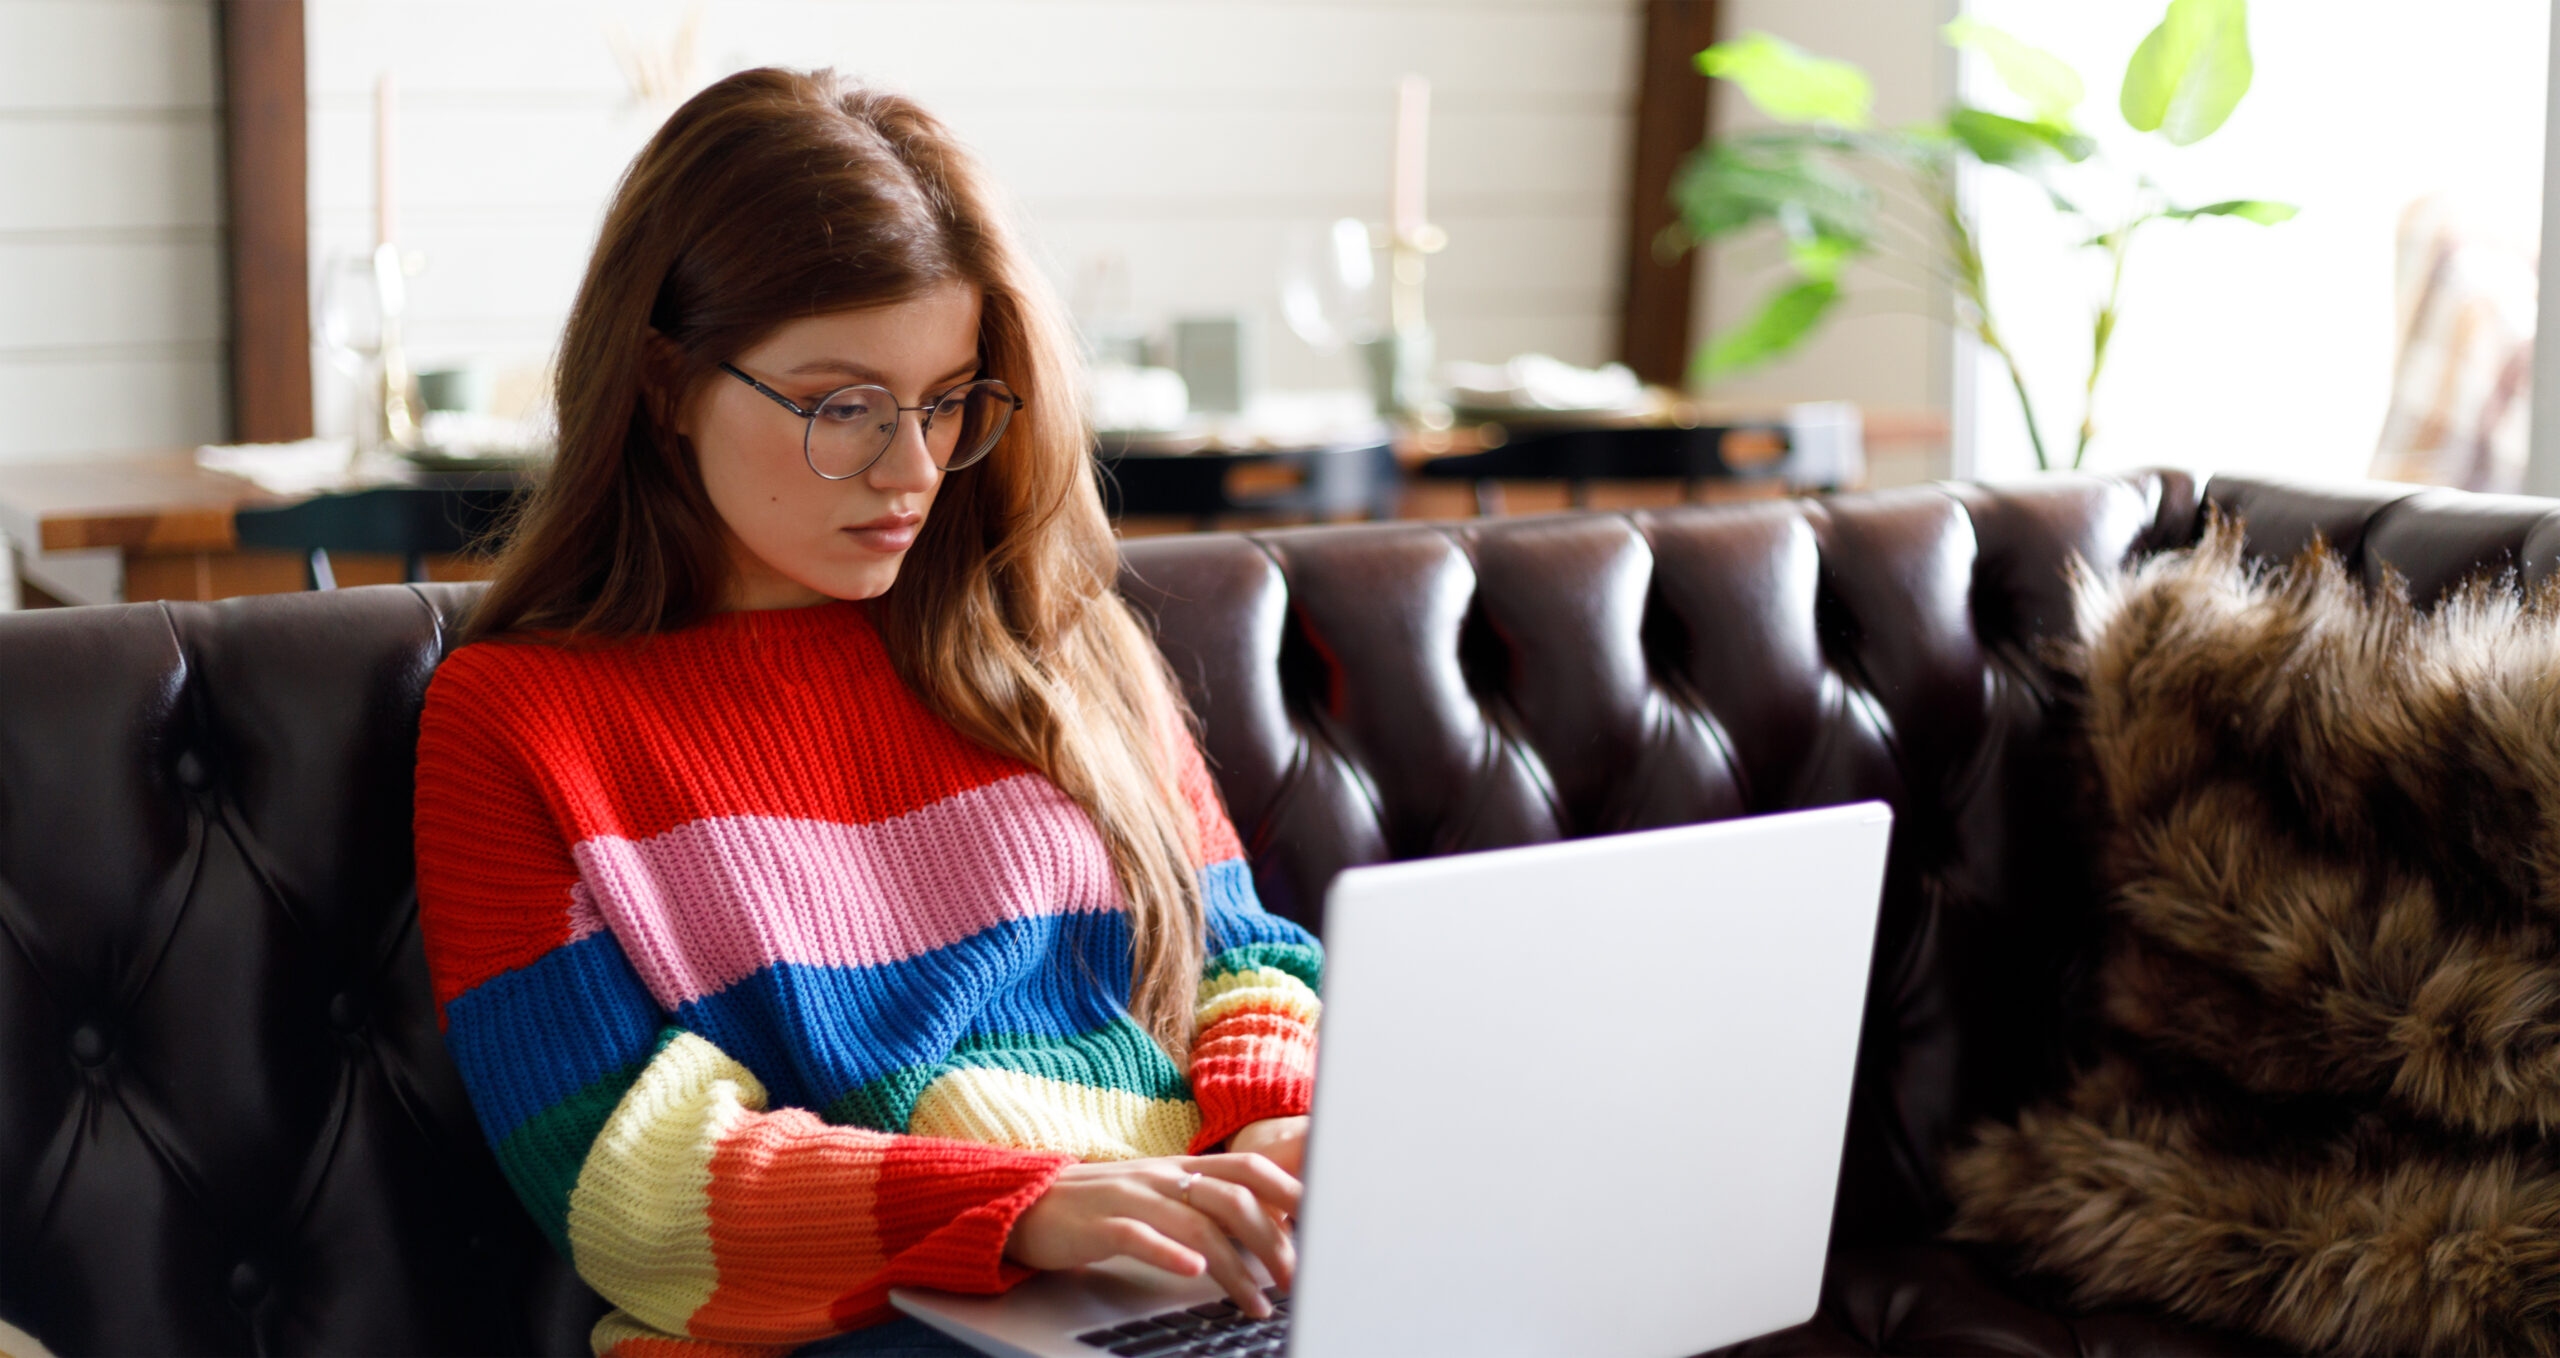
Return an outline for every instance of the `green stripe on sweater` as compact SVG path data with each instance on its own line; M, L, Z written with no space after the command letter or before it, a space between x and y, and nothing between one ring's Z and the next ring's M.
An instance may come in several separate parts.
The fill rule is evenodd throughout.
M1302 944L1264 942L1243 945L1220 951L1208 959L1203 972L1203 981L1264 966L1289 973L1314 990L1319 987L1322 968L1322 955L1320 949Z
M1071 1037L1002 1033L967 1037L945 1060L903 1068L876 1078L829 1104L821 1113L828 1122L894 1132L906 1131L917 1099L934 1080L954 1069L977 1067L1011 1070L1063 1082L1130 1093L1153 1099L1191 1099L1188 1082L1161 1048L1130 1019L1120 1018L1100 1029Z
M663 1027L647 1056L619 1070L604 1075L522 1124L494 1148L502 1172L565 1260L571 1255L566 1233L570 1196L591 1147L616 1108L646 1068L683 1030Z

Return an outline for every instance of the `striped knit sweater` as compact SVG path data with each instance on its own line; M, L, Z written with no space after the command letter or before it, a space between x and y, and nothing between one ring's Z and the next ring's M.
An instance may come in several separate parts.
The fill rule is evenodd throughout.
M1320 953L1307 933L1262 911L1195 745L1177 735L1170 757L1193 814L1210 942L1186 1073L1129 1016L1130 927L1103 841L1083 810L1030 767L975 746L926 710L897 678L861 605L835 604L733 613L631 644L590 650L495 642L461 648L436 673L422 719L415 818L422 928L444 1035L503 1170L540 1225L615 1309L594 1332L599 1354L771 1353L887 1318L890 1286L998 1291L1023 1274L1001 1254L1012 1225L1069 1162L1202 1152L1256 1119L1305 1112L1311 1088Z

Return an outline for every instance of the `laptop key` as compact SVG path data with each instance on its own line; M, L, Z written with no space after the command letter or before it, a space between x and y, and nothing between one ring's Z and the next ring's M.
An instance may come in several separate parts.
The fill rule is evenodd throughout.
M1185 1344L1190 1337L1179 1333L1159 1331L1143 1337L1126 1338L1110 1347L1109 1351L1124 1358L1137 1358L1141 1355L1158 1354Z
M1188 1308L1189 1314L1213 1321L1221 1320L1241 1314L1240 1310L1232 1300L1219 1299Z
M1082 1333L1076 1337L1079 1342L1091 1347L1104 1348L1121 1341L1124 1337L1115 1326Z

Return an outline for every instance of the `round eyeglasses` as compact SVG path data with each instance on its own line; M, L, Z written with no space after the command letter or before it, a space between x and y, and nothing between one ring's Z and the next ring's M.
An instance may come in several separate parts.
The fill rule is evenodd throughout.
M826 480L843 480L858 476L875 464L894 442L903 413L919 412L920 427L929 456L943 471L957 470L983 458L994 446L1010 418L1025 403L998 379L979 379L949 389L920 406L901 406L889 390L870 384L847 385L824 394L806 408L727 362L719 368L804 420L804 457L812 471Z

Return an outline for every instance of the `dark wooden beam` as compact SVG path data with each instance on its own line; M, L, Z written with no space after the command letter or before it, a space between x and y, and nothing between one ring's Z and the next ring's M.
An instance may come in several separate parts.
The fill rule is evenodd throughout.
M307 438L313 431L307 212L307 150L304 0L221 0L233 435L246 442Z
M1709 83L1693 66L1694 54L1715 41L1716 0L1645 0L1634 152L1628 209L1618 356L1646 381L1682 386L1689 361L1697 252L1689 249L1668 260L1655 248L1660 234L1677 220L1668 193L1683 159L1706 139Z

